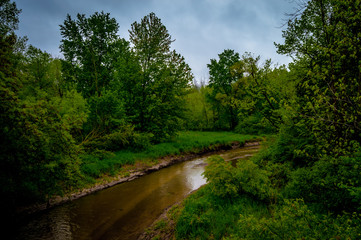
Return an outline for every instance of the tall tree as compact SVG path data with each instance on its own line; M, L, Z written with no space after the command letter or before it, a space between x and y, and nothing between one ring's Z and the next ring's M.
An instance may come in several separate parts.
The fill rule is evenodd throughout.
M0 13L1 21L1 42L7 44L1 44L1 62L6 64L0 66L0 99L1 103L0 110L0 183L2 187L0 188L2 212L14 214L14 207L20 203L30 203L26 200L43 199L62 192L65 188L69 188L78 178L80 174L77 153L79 149L75 144L69 130L70 122L59 115L59 110L52 101L41 99L34 101L29 101L19 98L25 82L22 78L27 75L19 70L16 65L19 61L16 44L20 41L13 31L17 28L19 10L17 9L15 4L8 1L0 1L1 5ZM42 79L42 74L36 75Z
M361 4L359 0L354 1L348 0L344 1L338 0L310 0L305 6L301 14L296 16L288 22L288 28L282 33L286 41L282 44L276 44L279 53L287 54L296 57L302 77L298 85L298 92L300 103L298 111L305 125L318 141L324 152L331 152L337 155L343 155L352 150L355 143L361 143L361 93L360 89L361 73L360 65L361 57L361 40L360 36L361 28L360 22L361 18L360 12Z
M134 103L137 103L138 107L133 118L138 130L154 133L157 141L169 138L179 129L184 110L183 97L193 78L190 68L185 62L184 58L179 54L171 50L170 46L173 41L168 31L159 18L153 12L142 19L140 23L135 22L131 25L130 36L130 40L133 45L136 57L137 57L141 68L141 76L138 82L134 82L129 90L135 93Z
M15 52L17 43L20 39L15 35L14 31L18 29L19 20L18 15L22 12L17 7L15 2L10 2L10 0L1 0L0 3L0 71L7 75L11 75L14 70L12 62Z
M64 55L65 59L68 63L69 70L72 76L69 80L76 84L78 91L82 92L83 96L87 97L95 95L100 96L103 88L109 85L114 70L112 53L117 51L118 42L121 41L117 34L119 26L115 19L110 17L110 14L102 12L100 13L96 12L88 18L83 14L78 14L75 21L68 14L63 25L60 25L61 34L63 38L61 42L60 48Z
M209 81L209 85L212 89L212 93L210 94L211 101L215 103L214 105L218 113L218 121L224 119L228 119L228 128L233 129L237 126L237 109L232 101L232 96L234 92L233 84L237 81L242 73L238 73L232 70L234 69L233 66L240 61L240 57L238 53L234 52L234 50L227 49L217 56L219 56L219 60L211 59L211 63L207 65L209 69L210 78ZM218 126L222 128L221 124L218 122Z

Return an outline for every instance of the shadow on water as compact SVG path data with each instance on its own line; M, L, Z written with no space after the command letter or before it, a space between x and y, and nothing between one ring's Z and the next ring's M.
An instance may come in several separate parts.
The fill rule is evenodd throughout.
M16 239L60 239L64 240L71 239L136 239L142 231L154 221L166 208L183 199L186 195L202 186L207 181L201 176L204 171L206 158L199 158L191 161L180 163L160 170L132 181L120 184L55 208L35 216L23 225L17 230L18 235ZM259 146L251 146L232 150L220 154L225 160L230 161L235 165L238 160L251 156L258 151Z

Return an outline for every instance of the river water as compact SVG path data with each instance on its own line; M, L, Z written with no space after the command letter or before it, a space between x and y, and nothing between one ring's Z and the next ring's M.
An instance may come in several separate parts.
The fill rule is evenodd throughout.
M130 182L123 183L115 186L95 193L35 215L23 222L17 230L15 239L27 239L31 240L36 239L42 240L47 239L71 240L86 239L136 239L143 231L147 227L168 207L181 200L188 194L207 182L202 175L204 171L206 157L181 163L165 168L134 180ZM234 163L240 159L246 158L258 151L259 146L249 146L243 148L231 150L220 154L224 159Z

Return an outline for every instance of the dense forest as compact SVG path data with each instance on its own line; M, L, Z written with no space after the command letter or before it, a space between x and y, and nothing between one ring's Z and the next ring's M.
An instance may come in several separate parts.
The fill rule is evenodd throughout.
M76 17L68 15L60 26L62 59L53 58L50 54L27 43L27 39L16 35L21 12L11 0L0 0L0 56L1 138L0 157L1 203L4 211L10 211L18 205L46 199L81 187L90 180L88 176L99 177L91 166L117 151L125 149L135 153L148 148L155 144L170 141L182 130L208 131L230 131L238 133L270 136L263 151L253 159L239 162L236 168L219 158L211 158L204 174L209 184L187 200L178 220L176 236L181 239L297 239L357 239L361 237L361 177L361 2L357 0L311 0L304 3L289 19L283 32L284 43L275 43L278 53L291 56L294 61L287 66L273 65L271 59L265 60L249 52L239 53L227 48L208 64L209 82L196 83L190 68L182 55L171 48L173 38L156 14L151 13L129 27L129 42L118 35L119 25L109 13L97 12L89 16L80 13ZM123 163L116 163L118 169Z
M276 133L273 139L267 142L267 148L251 160L239 161L236 169L219 157L211 158L204 174L208 181L208 185L185 201L184 208L179 214L176 230L177 239L361 239L361 184L360 180L361 144L361 2L357 0L310 0L301 4L295 14L291 14L283 33L284 43L274 43L279 53L291 56L294 61L286 68L270 68L267 62L262 68L257 65L258 58L250 57L247 53L240 61L237 53L227 50L219 55L219 60L212 60L208 66L210 71L210 83L207 87L212 105L218 111L214 116L218 121L227 119L229 127L241 132L256 131Z

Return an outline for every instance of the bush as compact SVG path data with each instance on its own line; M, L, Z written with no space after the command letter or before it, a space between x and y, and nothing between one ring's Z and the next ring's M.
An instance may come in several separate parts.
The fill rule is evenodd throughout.
M114 132L101 137L97 138L92 141L85 143L84 146L88 151L92 151L97 149L111 151L118 151L124 149L129 149L138 151L139 150L143 150L148 148L151 146L151 142L152 134L135 132L133 126L125 125L120 129Z
M291 176L292 179L286 187L284 193L285 197L296 198L303 198L307 202L317 204L325 210L329 210L340 213L343 211L348 211L352 212L360 209L361 205L360 199L361 191L360 170L361 166L359 160L361 156L355 157L323 158L325 159L318 161L311 167L301 168L293 172Z
M260 169L257 165L250 160L245 160L239 161L236 168L232 167L231 162L225 162L220 156L208 158L209 165L207 166L203 175L206 177L213 194L216 196L224 198L233 198L238 196L241 194L246 194L263 201L269 201L274 197L275 193L268 177L270 173L265 170Z
M260 200L268 202L274 198L275 198L276 192L273 188L271 182L269 178L270 173L268 171L260 169L259 166L254 163L250 160L242 160L237 163L236 172L237 170L236 178L239 183L240 187L240 192L250 195Z
M148 149L152 146L151 141L154 135L151 133L139 133L135 132L130 140L129 144L129 148L130 148L135 151L139 151Z
M225 198L229 198L236 197L239 192L239 182L237 181L235 169L232 166L230 162L223 161L225 160L219 156L213 156L215 157L210 157L207 161L209 165L205 167L205 171L203 174L207 181L210 187L213 194L217 196Z
M264 240L271 239L360 239L361 233L360 217L355 214L351 215L346 215L334 217L330 215L318 215L312 212L302 200L286 200L283 205L281 205L274 210L274 215L271 217L264 217L260 218L253 215L241 214L238 222L237 231L230 237L224 239L266 239Z
M239 122L235 129L235 132L243 134L266 134L275 133L277 130L266 120L259 114L252 114L254 115L249 115L245 117L241 120Z
M262 216L268 213L267 208L265 204L254 200L245 195L234 199L222 198L213 195L210 185L206 185L186 199L184 203L184 207L177 221L176 230L176 239L221 239L229 233L234 232L239 218L239 214L246 214L253 213Z

